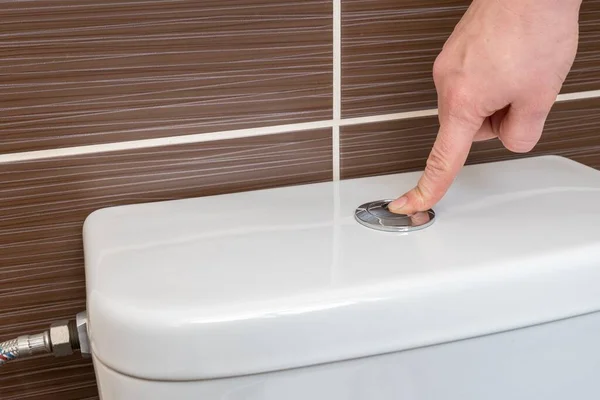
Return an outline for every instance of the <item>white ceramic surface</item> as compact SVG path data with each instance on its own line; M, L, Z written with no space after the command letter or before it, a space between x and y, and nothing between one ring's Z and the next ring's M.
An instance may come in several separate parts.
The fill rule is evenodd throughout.
M323 400L596 400L600 398L600 347L597 342L600 335L600 312L570 319L467 340L382 355L303 368L232 378L200 381L151 381L138 379L114 372L99 362L95 364L101 400Z
M96 360L116 371L142 379L191 380L236 376L370 356L494 333L600 310L600 172L559 157L543 157L466 167L444 200L436 207L437 221L429 228L409 234L396 234L374 231L359 225L352 216L356 207L368 201L395 197L415 184L418 173L394 175L167 202L111 208L94 212L86 221L84 231L88 308L92 346Z

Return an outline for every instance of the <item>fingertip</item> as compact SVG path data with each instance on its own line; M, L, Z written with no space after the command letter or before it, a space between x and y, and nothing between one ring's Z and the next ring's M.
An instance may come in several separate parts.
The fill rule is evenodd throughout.
M391 212L396 213L403 214L402 210L404 209L408 202L408 198L405 194L397 199L388 204L388 208Z
M423 210L420 210L418 198L416 194L416 189L413 189L392 202L388 205L388 209L392 212L398 214L408 215L412 215Z
M474 137L482 127L485 119L469 123L454 119L444 118L432 149L427 160L425 168L417 186L389 204L388 209L394 213L408 215L426 211L432 207L443 197L466 162Z

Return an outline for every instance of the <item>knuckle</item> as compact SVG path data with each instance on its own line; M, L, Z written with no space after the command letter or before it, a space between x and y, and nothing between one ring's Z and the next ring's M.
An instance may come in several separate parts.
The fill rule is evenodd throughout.
M440 117L444 118L446 122L452 125L456 125L475 131L479 130L482 124L482 120L479 116L483 114L478 108L477 102L474 102L472 97L465 90L456 90L450 93L446 99L443 113Z
M526 111L529 117L535 120L545 121L547 118L550 111L550 107L548 107L544 104L532 104Z
M429 208L439 200L443 194L443 187L445 186L450 169L449 163L447 160L445 147L442 142L438 142L431 152L426 164L423 178L417 188L417 195L420 208L423 210Z
M442 116L461 121L470 119L471 114L473 114L474 98L468 88L469 85L457 79L450 84L443 88L440 94L440 110L443 114Z
M460 111L463 111L466 105L471 99L471 97L463 85L454 84L448 88L444 94L444 98L446 103L448 107L448 111L456 114L460 114Z
M437 86L438 85L442 82L443 79L446 74L447 69L446 65L445 58L441 53L435 60L433 66L433 76L434 82Z
M549 112L556 102L557 92L543 85L535 84L523 89L522 96L519 100L520 107L532 113L547 114Z
M449 171L449 167L448 163L446 159L447 151L447 146L445 145L443 140L440 140L432 150L426 164L426 168L425 169L429 178L434 182L436 182L443 178Z

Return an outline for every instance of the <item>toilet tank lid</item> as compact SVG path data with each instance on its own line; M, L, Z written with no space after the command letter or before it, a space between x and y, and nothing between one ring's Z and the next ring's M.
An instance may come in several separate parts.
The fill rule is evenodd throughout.
M435 208L438 217L429 228L406 234L380 232L361 225L353 218L356 207L372 200L394 198L416 183L419 173L407 173L189 199L107 208L92 213L84 224L84 242L88 313L92 347L96 360L121 373L146 379L167 380L195 380L237 376L345 360L470 338L562 319L600 310L600 172L564 158L549 156L466 166L444 199Z

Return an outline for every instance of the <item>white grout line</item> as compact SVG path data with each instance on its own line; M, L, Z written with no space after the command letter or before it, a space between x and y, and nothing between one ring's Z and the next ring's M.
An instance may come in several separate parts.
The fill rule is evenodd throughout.
M573 93L559 94L557 97L556 101L559 102L573 100L579 100L600 97L600 90L592 90L594 91L579 92Z
M332 128L333 154L333 170L334 180L340 177L340 142L339 127L366 123L387 121L431 115L436 115L436 110L420 111L354 118L343 120L330 120L263 127L185 135L98 144L13 153L0 154L0 163L4 163L70 156L75 156L117 151L185 144L189 144L239 138L287 133L308 130L328 128Z
M341 172L340 157L340 134L341 104L341 63L342 65L341 54L341 0L333 0L333 88L333 119L332 136L333 144L332 148L333 170L333 177L334 181L339 180Z
M346 119L340 121L340 125L343 126L363 124L378 122L398 120L432 116L437 116L438 110L436 109L426 109L428 110L423 110L389 114L372 116L350 118Z
M341 118L341 66L342 62L341 57L341 0L334 0L333 3L333 117L334 121L339 121Z
M239 138L287 133L306 130L332 128L334 179L339 179L340 169L339 126L345 126L416 118L437 115L437 109L415 111L345 119L339 119L254 128L186 135L109 143L105 144L89 145L5 154L0 154L0 163L6 163L69 156L74 156L107 152L183 144L189 144ZM600 97L600 90L563 94L557 96L556 102L594 98ZM334 105L334 116L339 116L341 103L334 90L334 99L339 100ZM335 0L336 4L341 0ZM334 75L334 85L336 80Z
M33 151L16 153L0 154L0 163L15 162L57 157L74 156L107 152L164 146L196 143L259 136L287 133L314 129L331 128L333 124L331 120L274 126L270 127L253 128L216 132L187 135L176 136L101 144Z
M336 181L340 180L341 174L340 148L340 127L337 123L332 126L332 136L333 144L332 148L333 168L333 180Z

